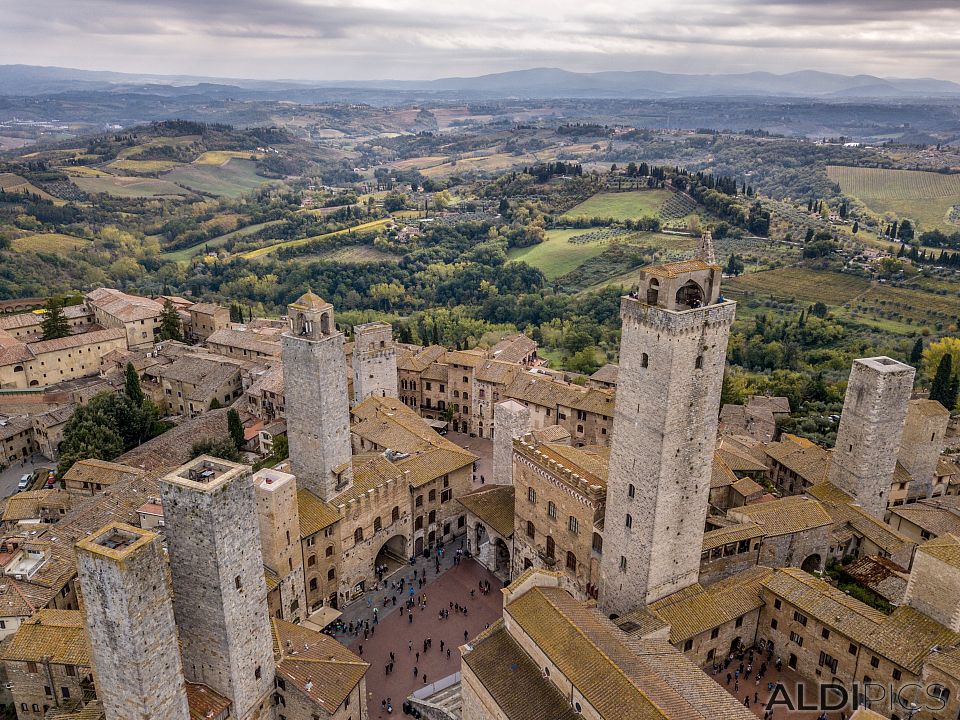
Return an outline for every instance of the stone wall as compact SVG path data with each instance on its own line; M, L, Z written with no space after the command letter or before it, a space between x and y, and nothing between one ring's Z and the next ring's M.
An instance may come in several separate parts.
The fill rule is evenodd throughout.
M950 565L925 552L922 546L915 555L904 599L904 603L929 616L954 632L960 632L960 569Z
M398 380L396 350L392 335L392 326L386 323L374 322L354 327L355 338L352 358L354 403L359 403L370 395L398 397Z
M508 485L513 484L513 440L526 434L531 428L531 420L529 410L515 400L508 400L495 404L494 409L494 422L492 476L491 482L495 484Z

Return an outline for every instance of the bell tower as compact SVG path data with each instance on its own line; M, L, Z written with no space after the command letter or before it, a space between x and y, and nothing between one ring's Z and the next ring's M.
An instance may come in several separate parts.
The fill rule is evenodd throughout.
M300 485L327 502L353 483L344 336L335 328L333 306L310 291L288 306L289 329L281 338L284 379L285 410L291 463Z

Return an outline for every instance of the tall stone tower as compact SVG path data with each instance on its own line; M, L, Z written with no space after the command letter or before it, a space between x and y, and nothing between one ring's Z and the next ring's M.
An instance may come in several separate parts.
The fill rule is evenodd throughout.
M896 466L909 401L913 385L915 370L910 366L887 357L856 359L852 366L829 472L830 481L851 495L867 511L882 521L885 515L890 488Z
M97 690L107 720L162 718L189 720L190 716L169 588L169 570L159 536L155 533L120 523L105 526L76 545L78 572L97 679Z
M702 235L697 247L696 258L701 260L709 264L716 264L716 259L714 243L711 231L705 231Z
M393 341L392 325L381 322L371 322L354 327L354 347L352 356L354 401L358 404L371 395L396 397L398 393L398 382L396 348Z
M495 404L494 409L494 429L493 442L492 483L506 485L513 485L513 440L522 436L531 430L532 424L530 410L515 400L506 400Z
M351 446L348 397L343 334L336 330L332 306L309 291L288 307L289 329L282 337L282 357L284 376L285 411L287 423L290 459L299 484L325 501L329 500L352 484Z
M297 498L296 478L292 475L272 469L264 468L253 475L263 559L263 564L274 572L279 578L280 609L282 619L292 622L298 622L305 616L307 611Z
M608 479L600 603L607 612L620 614L654 601L697 582L709 492L726 348L737 304L719 298L720 268L697 259L645 269L641 274L639 291L621 299L622 331L620 361Z
M933 490L933 483L950 417L950 412L937 401L926 399L917 399L909 402L898 458L900 462L912 477L908 490L908 499L913 500L930 497Z
M266 587L254 489L249 467L203 455L160 479L174 596L174 612L181 639L184 673L190 682L204 683L233 701L238 720L251 720L270 717L275 669L271 628L266 601Z

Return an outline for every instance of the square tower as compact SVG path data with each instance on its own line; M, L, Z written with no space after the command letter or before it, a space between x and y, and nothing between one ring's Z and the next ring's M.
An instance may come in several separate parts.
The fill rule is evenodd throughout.
M603 542L601 605L608 613L623 614L697 582L709 493L726 349L737 304L719 297L720 268L698 259L644 269L641 275L639 291L621 299L622 331L619 372L610 455Z
M913 500L931 497L935 476L951 413L937 401L926 399L917 399L909 402L898 458L902 465L911 476L908 492L908 500Z
M149 718L167 718L171 720L189 720L190 716L170 592L168 566L158 534L116 522L104 527L76 545L78 571L97 680L97 691L107 720L145 720Z
M279 587L281 619L298 623L307 610L298 508L296 479L293 475L272 469L264 468L253 474L263 560L264 565L275 573L280 580Z
M354 348L352 353L354 401L357 405L371 395L382 397L398 397L398 382L396 348L393 341L392 325L382 322L371 322L354 327Z
M275 669L261 546L253 484L249 467L203 455L160 479L174 596L174 612L181 639L184 672L188 681L206 684L221 694L233 700L236 717L242 720L269 716Z
M915 374L913 367L887 357L855 359L851 369L835 445L832 455L829 476L831 482L851 495L868 512L882 521L885 515Z
M493 460L492 465L493 483L504 485L513 485L513 439L522 437L532 429L531 413L529 409L515 400L510 399L497 403L494 408Z
M281 338L285 404L290 459L300 484L326 502L352 484L351 445L348 396L343 334L336 330L332 307L310 291L288 307L289 329Z

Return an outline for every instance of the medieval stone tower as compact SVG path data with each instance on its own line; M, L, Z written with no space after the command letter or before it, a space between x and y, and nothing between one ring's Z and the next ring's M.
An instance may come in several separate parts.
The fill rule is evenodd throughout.
M896 465L909 401L913 385L915 370L910 366L887 357L856 359L852 366L829 472L830 481L851 495L867 511L882 521L885 515L890 488Z
M619 374L608 476L600 604L607 612L621 614L658 599L697 582L709 491L726 349L736 305L719 297L720 268L697 259L645 269L641 274L639 291L621 299L622 332Z
M309 291L288 307L289 329L282 337L282 358L284 374L285 411L287 423L290 459L299 484L327 502L352 483L351 446L348 397L343 334L336 330L332 306Z
M307 609L298 511L296 478L292 475L272 469L264 468L253 475L263 562L279 579L281 619L298 623L305 615Z
M354 401L358 404L371 395L396 397L398 392L397 360L391 325L383 322L372 322L354 327L354 347L352 356Z
M934 479L950 417L950 412L937 401L926 399L917 399L909 402L898 458L900 462L912 477L908 490L908 500L931 497Z
M513 485L513 440L523 436L531 430L532 424L530 410L515 400L506 400L495 404L494 410L493 459L492 464L493 484Z
M172 720L189 720L190 716L169 587L169 571L159 536L155 533L120 523L106 526L77 544L78 573L97 678L98 693L107 720L128 720L132 718L168 718Z
M266 599L266 587L254 489L249 467L202 455L162 478L160 483L174 595L173 607L182 645L183 670L188 681L204 683L233 701L235 714L239 720L251 720L270 717L275 670L272 634Z

